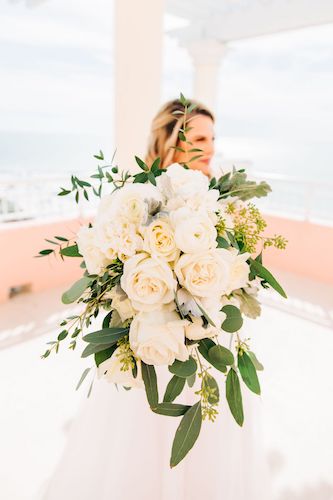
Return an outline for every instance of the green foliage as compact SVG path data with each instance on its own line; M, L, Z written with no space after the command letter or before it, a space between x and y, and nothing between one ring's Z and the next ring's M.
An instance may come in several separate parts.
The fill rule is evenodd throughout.
M95 361L97 367L102 363L111 357L114 352L117 348L118 347L117 344L115 344L101 351L94 353L94 357Z
M266 196L271 190L270 186L264 181L257 183L254 181L247 181L247 175L243 169L237 170L234 167L233 172L229 172L213 183L211 183L211 188L220 190L220 198L225 198L229 196L238 196L242 201L246 201L254 197L260 198Z
M199 401L188 410L183 417L177 429L173 443L170 464L171 468L175 467L188 453L195 443L200 433L202 420L201 407L201 402Z
M190 376L196 373L197 368L197 364L195 360L191 355L189 359L183 362L176 359L173 364L169 367L169 371L174 374L185 379Z
M89 343L98 344L110 344L118 342L117 341L129 333L129 329L120 327L118 328L104 328L95 332L90 333L84 336L83 340Z
M258 276L263 279L274 289L279 293L282 297L287 298L287 296L285 292L281 286L274 277L258 260L254 260L254 259L250 257L249 259L251 272L256 276Z
M243 321L240 310L235 306L231 305L227 305L222 308L222 311L226 314L226 318L222 324L222 329L227 332L232 333L237 331L242 327Z
M239 350L238 353L238 368L242 378L244 382L250 390L256 394L260 395L260 386L255 367L251 359L245 351Z
M69 257L82 257L82 256L79 252L77 244L69 246L60 249L60 251L61 255Z
M186 382L186 378L180 377L176 375L174 375L169 382L166 388L165 394L164 395L163 402L171 402L175 400L181 393L184 387Z
M76 390L78 390L82 384L89 372L90 372L91 368L86 368L83 372L78 383L76 387Z
M257 371L263 371L264 369L263 365L260 363L255 354L251 351L247 351L247 353L251 359L251 360Z
M214 345L216 346L211 347L208 352L209 359L212 363L214 367L216 365L214 364L221 365L232 365L234 362L234 357L231 351L223 346L221 345Z
M225 364L221 362L220 361L210 357L209 352L211 348L216 347L216 346L215 342L208 338L199 341L198 351L210 364L223 373L227 373L227 368Z
M187 405L180 404L176 404L169 402L162 402L164 403L159 403L156 407L152 408L153 412L158 414L175 417L181 416L185 414L191 407Z
M226 380L226 396L229 407L232 414L237 423L242 427L244 420L243 407L241 390L239 380L237 373L234 368L230 368Z
M79 298L80 298L87 288L88 288L92 281L92 279L88 277L83 277L72 285L72 287L62 295L62 302L65 304L69 304L74 302Z
M156 373L155 369L153 365L149 365L141 361L142 375L145 387L148 402L151 408L154 409L158 406L158 390Z

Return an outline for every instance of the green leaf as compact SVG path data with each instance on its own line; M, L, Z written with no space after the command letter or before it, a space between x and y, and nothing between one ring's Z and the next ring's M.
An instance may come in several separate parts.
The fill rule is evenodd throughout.
M60 188L62 191L57 194L57 196L64 196L69 194L72 192L69 190L67 190L63 188Z
M193 110L197 108L197 104L196 103L192 103L188 108L187 112L190 114Z
M173 443L170 464L171 468L175 467L184 458L194 445L200 433L202 420L201 406L201 402L199 401L186 412L177 429Z
M190 388L192 388L195 382L196 378L196 374L192 374L191 376L187 377L187 383Z
M188 360L183 362L176 359L173 364L169 367L169 371L179 377L186 378L190 376L195 373L196 373L197 368L197 364L194 358L190 356Z
M39 255L46 256L44 255L48 255L54 252L54 250L52 249L43 249L45 250L41 250L39 253Z
M228 249L230 246L229 242L224 238L219 236L216 239L218 245L216 246L219 248L223 248Z
M228 373L226 380L226 396L230 410L233 416L237 423L241 426L243 425L244 419L242 399L241 390L238 376L235 370L231 368Z
M222 329L227 332L232 333L237 331L242 327L243 323L243 319L241 315L240 310L236 307L232 305L227 305L222 308L222 312L226 313L226 318L222 324Z
M109 328L109 325L112 317L113 311L112 309L104 318L103 320L102 327L103 329L108 328Z
M209 362L210 362L209 354L209 349L216 345L214 341L209 338L206 338L199 341L199 345L198 349L201 355Z
M63 340L68 336L68 332L67 330L63 330L58 336L58 341L62 341Z
M149 365L141 361L142 376L144 383L148 402L151 408L156 408L158 404L158 390L156 374L155 369L153 365Z
M264 370L264 366L260 363L256 356L252 351L248 351L247 353L251 359L257 371L262 371Z
M99 160L104 161L104 155L102 151L100 150L99 154L95 155L93 155L94 157L95 158Z
M240 372L242 378L244 382L250 390L256 394L260 395L260 386L256 370L254 365L251 359L246 352L240 353L239 351L238 356L238 368Z
M176 404L169 402L162 402L164 403L159 403L156 407L152 408L153 412L163 415L177 417L185 414L191 407L191 406L180 404Z
M98 352L103 351L110 347L114 345L115 344L88 344L86 348L83 351L81 355L82 358L85 358L89 356Z
M149 182L155 186L156 186L156 180L153 172L149 171L147 175L148 179Z
M60 253L64 256L71 257L82 257L82 256L79 252L77 244L70 246L60 249Z
M94 357L95 361L97 367L106 360L109 359L117 348L118 347L117 344L115 344L110 347L101 351L94 353Z
M146 172L149 170L149 169L145 162L138 157L136 155L135 158L136 162L140 168Z
M160 165L161 161L161 160L159 157L155 159L151 167L151 171L155 173L155 171L159 170Z
M86 368L83 372L78 383L76 387L76 390L78 390L88 374L91 369L90 367L88 368Z
M175 401L176 397L180 395L185 385L186 379L178 376L174 375L171 379L168 384L164 395L163 402L170 402Z
M146 183L148 179L148 177L147 173L144 172L134 175L134 178L133 183Z
M223 346L221 345L214 345L216 346L210 348L208 352L208 354L209 358L213 365L217 364L222 365L232 365L234 362L234 357L231 351Z
M60 241L66 242L70 241L66 238L61 236L55 236L54 238Z
M128 334L129 328L118 327L116 328L105 328L88 334L83 337L84 341L95 344L112 344L116 342L125 335Z
M211 393L208 397L208 401L210 404L214 404L218 403L219 399L219 387L217 382L213 376L209 375L205 377L204 378L202 383L209 387L211 391Z
M179 99L182 105L185 106L186 106L188 101L187 100L181 92L180 95Z
M72 287L62 295L62 302L65 304L69 304L74 302L81 297L81 296L88 287L92 281L91 278L85 277L83 277L72 285Z
M282 296L287 299L287 296L285 292L281 286L270 272L259 262L250 257L249 259L250 263L251 271L252 271L258 276L262 278L274 289Z
M183 132L179 132L178 135L179 140L183 142L186 142L186 137Z

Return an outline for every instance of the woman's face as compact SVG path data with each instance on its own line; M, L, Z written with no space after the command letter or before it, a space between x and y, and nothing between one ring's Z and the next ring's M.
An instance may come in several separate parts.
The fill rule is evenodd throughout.
M214 151L214 124L211 118L204 115L198 114L188 121L187 126L192 128L186 134L186 140L193 144L189 144L181 141L178 142L177 146L185 150L185 152L175 150L174 162L181 163L185 163L189 168L202 171L206 175L210 175L210 164ZM201 149L203 152L190 152L191 149ZM202 156L192 161L189 160L201 154Z

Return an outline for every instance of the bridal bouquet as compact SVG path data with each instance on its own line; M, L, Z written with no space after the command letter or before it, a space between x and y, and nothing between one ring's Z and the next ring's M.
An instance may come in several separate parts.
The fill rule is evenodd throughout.
M159 158L150 166L136 156L140 173L119 172L117 167L100 166L97 173L91 176L100 187L72 175L72 187L60 192L61 197L75 192L76 202L82 194L88 200L90 191L101 199L93 223L80 228L74 242L58 236L51 240L55 247L40 251L41 256L58 252L61 257L80 258L83 277L63 294L62 301L66 304L77 302L82 305L82 313L65 319L61 324L63 330L42 357L47 357L51 351L58 352L61 341L70 337L70 348L74 350L82 333L100 313L104 313L101 329L84 334L80 340L83 358L92 357L97 375L125 388L144 388L151 411L173 417L182 417L173 442L170 465L175 467L194 445L204 419L215 420L219 401L219 382L225 381L227 402L234 418L241 427L244 421L241 382L256 394L261 394L257 371L264 369L249 346L249 339L242 339L240 335L244 315L254 319L261 314L257 296L259 289L271 287L285 297L285 292L262 262L262 249L268 246L284 248L286 243L283 237L263 238L266 223L258 210L249 199L264 196L271 190L265 182L257 183L248 180L244 170L234 170L217 179L209 179L199 171L190 170L187 165L174 164L165 169L160 168ZM159 396L156 368L162 365L170 372L170 379L163 396ZM174 402L186 385L196 392L197 402L191 406ZM105 183L111 188L109 193L102 195L102 187ZM92 368L87 368L82 375L79 386ZM186 141L186 126L180 132ZM102 151L96 158L104 162ZM184 115L188 111L185 100ZM193 389L197 378L197 389Z

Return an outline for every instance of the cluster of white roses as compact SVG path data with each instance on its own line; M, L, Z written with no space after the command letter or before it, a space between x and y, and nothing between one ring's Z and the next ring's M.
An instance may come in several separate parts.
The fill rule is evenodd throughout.
M130 183L102 198L93 227L84 227L79 231L77 243L90 274L100 274L116 257L124 263L120 284L112 290L112 308L117 311L122 322L130 321L129 342L138 364L138 376L134 379L130 369L127 374L120 370L120 359L115 355L100 365L100 369L110 380L130 386L142 386L140 360L153 365L171 365L175 360L186 361L190 356L184 339L196 340L216 336L226 316L221 310L234 290L247 286L249 279L248 253L240 253L234 248L218 248L216 226L225 209L226 202L218 199L218 190L209 190L209 179L198 171L188 170L177 164L172 164L163 174L156 178L157 185ZM226 215L225 220L228 227L232 226L232 217ZM209 325L203 318L203 310L211 320Z

